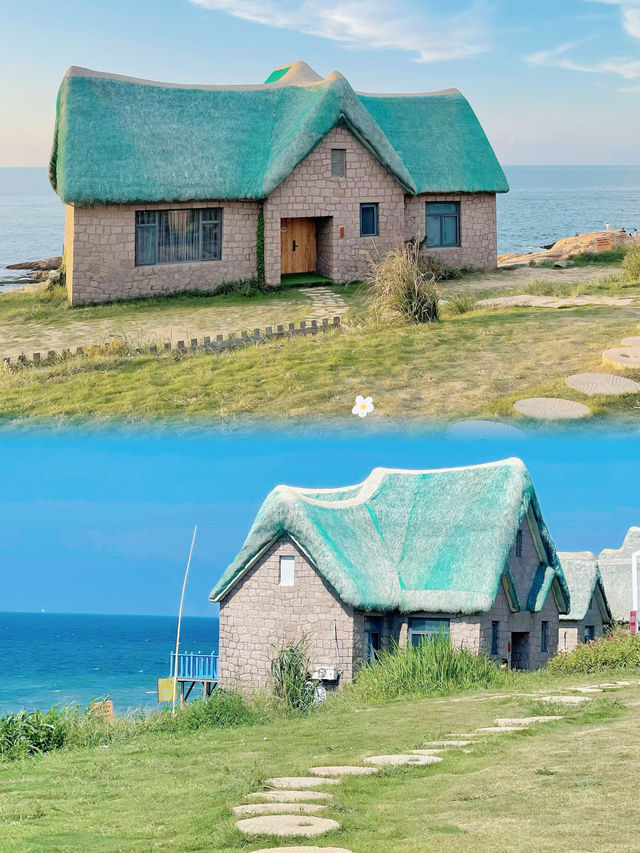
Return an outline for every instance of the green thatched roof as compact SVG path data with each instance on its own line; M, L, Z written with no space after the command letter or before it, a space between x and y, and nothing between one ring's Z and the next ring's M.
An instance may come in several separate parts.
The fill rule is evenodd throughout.
M509 579L507 559L522 521L530 506L545 550L551 579L556 581L563 612L569 609L569 595L552 540L544 523L529 474L520 459L510 459L502 462L462 468L421 471L375 469L362 484L338 489L316 490L277 486L265 500L241 550L212 591L211 600L220 601L271 543L288 534L308 556L317 570L345 603L359 609L408 612L471 613L488 612L495 600L504 574Z
M632 554L636 551L640 551L640 527L630 527L620 549L603 549L598 558L598 563L609 605L615 620L628 623L632 606L632 582L631 578L632 562Z
M557 552L570 591L571 605L569 613L561 616L562 620L580 621L585 618L590 606L591 600L595 596L604 621L611 621L611 614L605 590L596 558L594 554L588 551L581 552Z
M346 124L409 194L424 192L507 192L507 182L479 122L462 94L451 91L425 96L357 95L344 77L335 71L324 80L301 61L273 71L266 84L251 86L194 86L163 84L72 67L63 79L58 96L56 126L50 165L50 181L64 202L79 204L266 198L337 124Z

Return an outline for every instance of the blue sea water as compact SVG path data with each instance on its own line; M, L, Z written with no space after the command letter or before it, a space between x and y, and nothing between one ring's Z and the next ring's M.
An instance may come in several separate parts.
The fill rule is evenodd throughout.
M524 251L579 232L603 229L606 220L614 227L640 228L640 166L512 166L504 168L512 189L509 193L498 197L499 252ZM57 255L62 253L64 232L64 207L49 185L46 168L6 168L0 168L0 291L15 287L16 273L6 269L7 264Z
M0 715L24 708L31 709L78 703L85 707L93 698L111 698L117 713L124 714L139 707L156 708L156 679L169 675L169 655L175 646L177 617L155 616L126 616L36 613L0 613L0 660L2 664L0 683ZM183 617L180 651L210 653L218 650L218 618ZM197 686L194 693L201 695Z

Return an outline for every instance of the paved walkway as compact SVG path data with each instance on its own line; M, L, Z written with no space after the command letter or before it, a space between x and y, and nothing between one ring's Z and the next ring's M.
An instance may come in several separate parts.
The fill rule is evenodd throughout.
M441 288L445 297L449 294L464 293L501 288L510 288L523 287L534 282L545 282L561 284L583 283L597 281L610 275L621 275L621 270L619 266L597 264L580 267L574 267L563 269L525 266L510 270L497 270L478 274L477 276L441 283Z
M124 338L136 346L178 341L236 331L249 330L304 320L308 321L343 315L348 309L346 301L329 287L308 287L293 291L284 299L274 299L272 304L263 301L253 304L249 301L243 306L218 304L213 300L202 308L187 307L176 304L175 308L142 314L140 318L123 321L116 318L88 319L47 327L41 322L0 325L0 358L9 357L14 360L23 353L29 357L35 352L45 353L50 350L74 349L79 346L101 345L111 340Z

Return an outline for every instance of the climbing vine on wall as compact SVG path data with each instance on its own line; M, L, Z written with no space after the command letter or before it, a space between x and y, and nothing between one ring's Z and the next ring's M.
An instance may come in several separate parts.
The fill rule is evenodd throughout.
M257 276L258 280L262 285L265 281L265 256L264 233L264 214L262 210L259 211L257 223Z

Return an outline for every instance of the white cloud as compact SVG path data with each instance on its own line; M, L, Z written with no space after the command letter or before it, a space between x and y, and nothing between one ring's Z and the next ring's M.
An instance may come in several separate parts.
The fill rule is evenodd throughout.
M276 28L286 29L345 43L350 46L369 49L398 49L415 54L415 61L424 63L473 57L489 49L486 26L487 12L483 0L474 0L467 10L446 17L426 14L423 10L424 2L414 3L404 0L391 4L377 0L327 0L323 3L318 0L236 0L189 0L194 4L207 9L225 12L234 17Z

